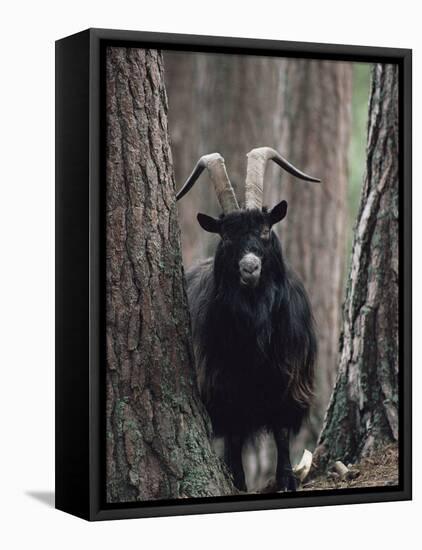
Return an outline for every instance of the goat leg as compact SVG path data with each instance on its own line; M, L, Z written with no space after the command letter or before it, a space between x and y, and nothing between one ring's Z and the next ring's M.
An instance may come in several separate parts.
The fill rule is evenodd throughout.
M286 429L275 428L273 431L277 448L277 457L276 480L277 491L296 491L297 487L297 482L291 466L289 448L289 431Z

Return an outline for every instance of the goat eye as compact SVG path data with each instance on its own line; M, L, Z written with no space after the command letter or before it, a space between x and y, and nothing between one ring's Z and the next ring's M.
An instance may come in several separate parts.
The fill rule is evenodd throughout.
M269 228L264 228L261 233L261 235L260 235L262 239L267 240L269 239L270 232Z

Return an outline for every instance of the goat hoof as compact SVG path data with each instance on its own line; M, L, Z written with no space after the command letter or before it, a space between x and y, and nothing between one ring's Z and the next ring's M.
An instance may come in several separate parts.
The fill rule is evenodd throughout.
M292 471L285 471L280 477L277 481L278 491L290 491L295 492L297 489L297 481L295 476Z

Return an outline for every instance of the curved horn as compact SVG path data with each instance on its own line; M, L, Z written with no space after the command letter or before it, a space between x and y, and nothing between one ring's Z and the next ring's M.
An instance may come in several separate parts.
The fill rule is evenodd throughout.
M316 182L320 182L321 180L308 175L300 171L285 159L276 151L269 147L262 147L251 150L247 155L248 160L247 167L247 171L245 189L245 207L249 209L254 208L261 208L263 199L263 188L265 171L268 160L272 160L292 175L306 181Z
M205 155L200 158L191 174L183 186L176 195L176 200L179 200L190 190L205 168L208 169L211 180L213 184L220 204L224 213L228 213L239 208L236 198L225 168L225 163L223 157L218 153Z

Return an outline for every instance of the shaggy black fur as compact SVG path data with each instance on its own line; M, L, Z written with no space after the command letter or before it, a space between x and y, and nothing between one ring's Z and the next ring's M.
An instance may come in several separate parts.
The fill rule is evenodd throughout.
M308 412L312 395L313 371L317 348L310 305L302 283L284 261L280 241L270 227L286 216L287 204L283 201L269 212L265 209L236 211L216 219L199 213L198 221L205 230L219 233L221 237L214 259L209 259L191 269L187 274L188 292L201 394L211 419L215 435L225 437L226 460L233 473L235 484L242 490L246 490L241 460L241 451L244 440L263 428L273 431L278 449L277 483L279 489L294 490L296 485L291 470L288 448L288 433L297 431ZM262 260L262 268L258 284L254 289L241 284L239 274L239 260L250 251Z

